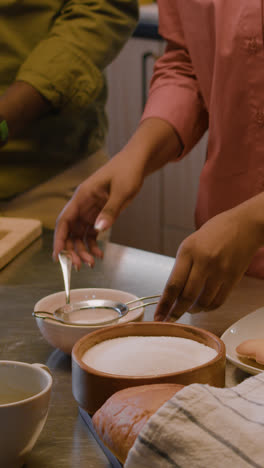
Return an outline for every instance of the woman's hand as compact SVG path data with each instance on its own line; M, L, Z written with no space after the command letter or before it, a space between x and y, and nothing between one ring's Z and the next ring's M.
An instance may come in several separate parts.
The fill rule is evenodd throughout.
M97 244L96 240L99 232L104 231L110 228L120 213L138 192L143 182L143 173L139 170L131 159L126 158L120 153L113 158L104 166L83 182L76 190L72 198L66 205L57 220L54 238L54 247L53 256L56 261L59 252L64 249L71 251L73 264L79 269L82 261L90 266L94 266L94 256L99 258L103 255Z
M178 250L175 263L155 313L155 320L167 320L171 317L177 319L186 311L195 312L201 310L207 310L214 309L222 305L232 289L239 281L247 269L252 258L258 248L264 244L263 225L263 203L264 199L263 194L242 204L237 207L216 216L203 225L200 229L184 240Z
M142 122L125 147L103 167L81 184L58 218L55 231L53 256L56 261L59 253L63 249L71 250L73 263L79 270L82 261L93 267L94 261L94 256L101 257L102 253L97 245L96 240L98 233L111 227L121 211L126 207L139 191L146 176L164 165L169 161L177 158L182 152L182 143L173 128L166 122L157 118L149 118Z

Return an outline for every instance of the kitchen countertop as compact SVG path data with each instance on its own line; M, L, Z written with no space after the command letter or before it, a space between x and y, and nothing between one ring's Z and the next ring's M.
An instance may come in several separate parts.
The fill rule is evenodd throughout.
M53 263L51 258L52 242L52 232L46 230L43 235L0 272L0 284L1 306L0 314L1 326L0 331L1 359L44 363L50 367L54 380L50 410L47 422L29 458L27 468L110 468L112 465L94 439L79 413L77 404L72 395L71 386L71 359L62 352L51 347L40 334L32 314L34 305L41 297L63 289L63 282L59 265ZM110 243L106 245L104 260L97 262L93 271L84 265L78 274L73 269L71 288L90 287L115 288L128 291L139 296L149 295L161 292L169 275L174 262L173 258ZM235 289L226 303L218 311L193 315L185 314L179 322L203 326L219 335L232 323L264 304L263 281L245 277ZM228 363L226 383L231 386L243 380L249 375ZM145 311L145 320L153 320L154 305Z

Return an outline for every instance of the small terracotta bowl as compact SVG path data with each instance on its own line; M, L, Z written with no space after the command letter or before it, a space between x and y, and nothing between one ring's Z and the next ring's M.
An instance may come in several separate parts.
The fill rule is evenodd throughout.
M225 383L225 346L222 340L210 332L193 326L189 326L180 324L160 322L142 322L111 326L94 332L81 338L74 346L72 352L72 384L73 394L78 404L90 414L94 414L104 403L111 395L118 391L129 387L149 384L166 383L173 383L185 385L193 383L206 383L213 386L220 387L224 387ZM125 336L172 336L195 340L216 350L217 354L215 358L202 365L184 371L152 376L128 376L104 373L86 365L81 359L87 350L99 343L106 340Z
M43 319L36 317L36 322L41 333L47 342L52 345L52 346L61 350L65 353L70 355L74 344L83 336L96 330L111 326L111 325L92 326L86 325L74 326L63 323L52 321L48 319ZM128 292L111 289L97 288L71 289L71 302L76 302L89 299L107 299L124 303L133 300L138 299L138 297ZM40 311L53 312L58 308L65 304L65 292L61 291L42 298L35 305L34 310L35 312ZM144 314L144 310L142 307L133 311L129 311L126 315L117 321L116 323L124 323L132 321L142 321Z

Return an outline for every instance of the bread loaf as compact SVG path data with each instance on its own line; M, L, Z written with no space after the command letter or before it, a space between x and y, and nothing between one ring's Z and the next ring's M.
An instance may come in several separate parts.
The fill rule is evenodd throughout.
M236 349L236 353L237 353L239 357L252 359L256 361L258 363L262 365L264 365L264 339L248 339L250 340L243 341Z
M183 385L171 384L152 384L124 389L112 395L94 415L92 419L94 427L98 435L106 447L108 447L121 463L125 462L129 451L143 427L151 416L167 401L178 391L182 389Z

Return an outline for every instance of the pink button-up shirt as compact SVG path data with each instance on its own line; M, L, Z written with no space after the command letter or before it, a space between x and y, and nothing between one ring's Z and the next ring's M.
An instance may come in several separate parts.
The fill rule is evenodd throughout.
M189 152L209 127L209 136L207 158L201 174L196 211L196 223L198 227L215 215L233 207L264 190L264 44L263 21L264 0L159 0L159 13L160 33L168 42L165 54L157 61L148 100L143 117L159 117L169 122L179 134L184 146L183 156ZM264 249L260 249L249 270L250 274L264 278Z

